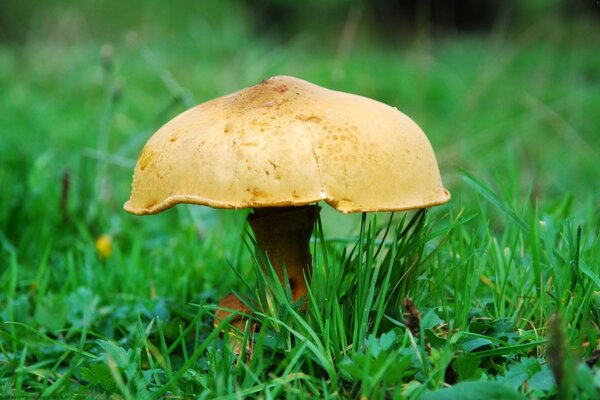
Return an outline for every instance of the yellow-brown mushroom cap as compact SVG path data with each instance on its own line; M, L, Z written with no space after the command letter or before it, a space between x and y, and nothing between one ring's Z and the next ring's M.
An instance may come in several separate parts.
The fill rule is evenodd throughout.
M293 77L277 76L253 86L199 105L180 114L157 131L145 145L135 168L131 196L124 207L126 211L136 214L154 214L179 203L191 203L220 208L249 208L295 206L324 201L342 212L409 210L442 204L449 200L450 195L443 186L433 150L423 131L408 117L394 108L372 99L327 89Z

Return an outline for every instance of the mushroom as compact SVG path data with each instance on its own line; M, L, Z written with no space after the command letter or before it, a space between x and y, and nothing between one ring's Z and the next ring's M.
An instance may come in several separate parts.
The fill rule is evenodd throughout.
M139 215L158 213L178 203L190 203L225 209L253 208L248 221L254 233L257 244L265 253L282 283L286 272L294 301L299 301L306 293L311 274L311 259L309 241L319 209L314 203L324 201L342 213L411 210L443 204L449 200L450 194L443 186L433 150L423 131L408 117L395 108L369 98L327 89L294 77L276 76L248 88L201 104L180 114L157 131L144 146L135 168L131 196L124 206L126 211ZM229 315L228 309L250 312L243 302L232 294L220 301L214 325ZM243 327L243 318L239 317L231 323Z

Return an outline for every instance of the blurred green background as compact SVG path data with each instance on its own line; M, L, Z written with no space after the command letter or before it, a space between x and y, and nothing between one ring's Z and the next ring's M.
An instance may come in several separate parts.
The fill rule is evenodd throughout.
M511 320L511 328L537 339L549 316L562 309L571 344L589 355L597 349L598 293L592 283L597 282L600 187L600 8L595 0L431 0L425 1L361 0L76 1L58 0L32 1L2 0L0 4L0 322L0 391L72 393L77 384L85 391L94 381L80 375L77 347L97 354L81 366L88 367L103 357L98 338L141 352L136 336L141 326L163 320L169 344L198 311L189 304L213 305L232 289L247 290L228 265L238 267L243 278L252 283L250 255L242 243L245 211L214 211L205 207L180 205L153 217L133 217L121 209L128 197L135 160L147 139L166 121L193 105L282 74L296 76L329 88L360 94L393 105L414 119L429 136L453 201L428 213L434 227L442 227L425 252L436 256L426 262L418 279L405 286L419 309L437 309L454 330L468 330L472 314L493 321ZM332 243L354 243L360 215L341 215L324 206L324 228ZM215 392L233 390L236 380L214 381ZM590 280L574 279L580 257ZM212 329L212 318L203 313L202 333ZM490 366L489 377L505 370ZM531 351L544 363L538 346ZM268 369L262 379L272 379ZM158 343L156 332L149 342Z
M460 179L463 170L490 184L508 203L516 206L530 197L543 204L568 201L569 207L599 206L600 106L600 10L594 1L390 1L287 1L283 0L239 1L3 1L0 5L0 178L0 230L4 245L18 248L24 260L40 256L38 231L52 232L58 243L70 244L69 233L80 237L86 231L91 240L103 233L118 234L134 219L121 211L128 194L133 165L146 139L167 120L194 104L249 86L275 74L295 75L330 88L361 94L396 106L417 121L427 133L435 149L445 183L454 195L453 207L460 209L474 198L473 190ZM164 230L175 210L151 223ZM194 221L209 225L209 214L200 214ZM77 220L81 225L68 224L65 220Z

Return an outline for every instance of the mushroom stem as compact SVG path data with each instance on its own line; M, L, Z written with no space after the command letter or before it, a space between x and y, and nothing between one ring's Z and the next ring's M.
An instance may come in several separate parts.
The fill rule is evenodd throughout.
M293 302L297 301L307 293L307 282L311 277L312 260L309 243L315 220L320 210L318 206L311 205L299 207L259 208L249 215L248 221L254 233L257 245L267 256L282 285L285 284L283 269L285 268L292 294ZM231 294L221 300L214 321L215 326L231 313L224 309L232 309L247 313L251 312L238 298ZM230 324L243 332L246 326L246 318L240 317L233 320ZM237 353L241 353L241 344L233 342Z
M247 218L254 233L258 247L265 252L281 283L285 284L283 270L285 267L294 303L307 293L306 281L310 279L312 266L309 241L313 229L314 223L319 211L319 206L312 206L276 208L258 208Z

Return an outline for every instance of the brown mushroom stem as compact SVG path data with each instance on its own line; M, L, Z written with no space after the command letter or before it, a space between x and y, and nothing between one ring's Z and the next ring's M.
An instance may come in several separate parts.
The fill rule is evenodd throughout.
M307 293L306 282L310 280L312 266L309 241L320 207L312 205L311 206L271 208L263 208L255 209L253 214L249 215L248 220L255 236L257 246L264 251L283 286L284 284L284 267L287 275L294 303ZM233 295L228 295L219 302L219 309L215 315L215 326L231 313L224 308L233 309L246 313L250 310L237 298ZM243 332L245 328L245 321L241 317L233 320L231 324ZM262 266L266 269L267 265Z
M291 208L268 208L256 209L254 213L249 216L248 220L257 241L257 246L265 252L281 283L284 284L284 267L287 274L294 303L307 293L306 280L310 279L312 263L309 245L309 241L313 228L315 219L319 210L318 206L304 206Z

